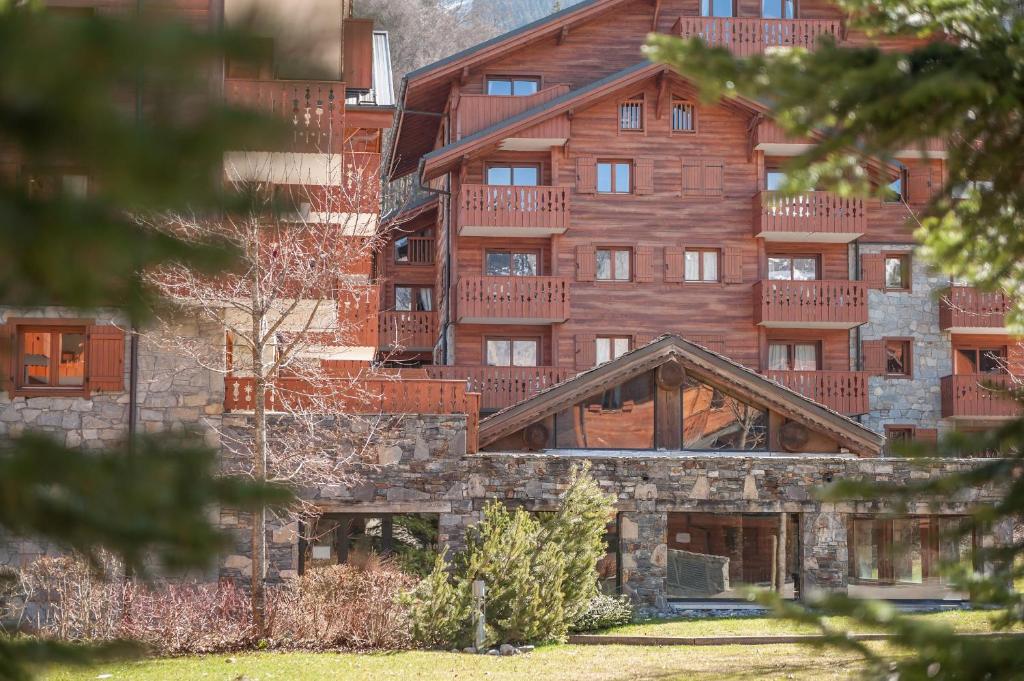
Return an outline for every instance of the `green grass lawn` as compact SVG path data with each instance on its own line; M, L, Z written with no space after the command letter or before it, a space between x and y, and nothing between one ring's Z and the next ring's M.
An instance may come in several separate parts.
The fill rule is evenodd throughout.
M673 620L659 620L617 627L602 633L639 636L677 636L681 637L727 635L806 634L817 633L816 629L788 621L770 617L744 617L740 618L720 618ZM911 617L949 625L959 632L982 632L991 630L990 621L995 614L991 611L949 610L935 613L917 614ZM836 628L861 632L866 630L844 618L826 618L827 622Z
M855 678L860 664L855 656L793 645L693 647L579 646L545 646L530 654L506 658L420 651L387 654L271 653L237 655L235 663L227 663L228 655L156 660L116 665L103 665L85 670L52 672L45 681L83 681L95 679L154 681L231 681L243 677L250 681L321 681L332 680L359 681L404 680L441 681L477 679L492 681L612 681L640 679L672 680L695 679L714 681L739 680L763 680L812 681Z

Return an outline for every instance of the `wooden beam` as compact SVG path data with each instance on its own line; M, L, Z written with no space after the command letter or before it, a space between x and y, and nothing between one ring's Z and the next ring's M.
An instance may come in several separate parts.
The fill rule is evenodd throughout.
M556 43L560 46L564 43L567 38L569 33L569 29L567 25L563 25L558 35Z
M651 29L652 32L657 30L657 25L660 17L661 5L662 4L661 0L654 0L654 8Z
M661 120L664 116L666 107L670 98L669 91L669 76L667 72L662 72L658 78L658 89L655 110L656 120Z

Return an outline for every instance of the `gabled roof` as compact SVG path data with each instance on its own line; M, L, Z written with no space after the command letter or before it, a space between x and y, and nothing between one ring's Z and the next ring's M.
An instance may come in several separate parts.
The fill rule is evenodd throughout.
M611 386L619 384L672 360L678 360L684 367L736 393L739 398L747 397L790 419L831 437L855 454L873 456L880 453L884 440L882 436L851 419L827 408L721 355L675 335L664 335L648 344L551 387L517 404L501 410L482 420L479 427L479 442L481 447L494 442Z

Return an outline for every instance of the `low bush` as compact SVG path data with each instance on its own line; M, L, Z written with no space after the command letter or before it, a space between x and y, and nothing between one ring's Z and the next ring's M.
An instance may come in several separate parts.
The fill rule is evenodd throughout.
M622 595L615 597L603 594L598 594L591 599L586 609L580 613L572 623L570 629L574 633L583 633L597 631L627 624L632 621L634 613L632 604L628 596Z

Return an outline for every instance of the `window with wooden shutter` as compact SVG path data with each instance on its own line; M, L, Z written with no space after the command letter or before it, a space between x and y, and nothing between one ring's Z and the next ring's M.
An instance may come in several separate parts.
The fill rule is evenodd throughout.
M884 375L886 367L884 341L882 340L863 340L861 348L861 362L862 370L874 375Z
M729 284L739 284L743 283L743 260L742 253L737 249L726 249L724 255L724 273L723 282Z
M583 370L591 368L595 365L596 359L596 335L590 334L577 334L575 337L575 365L577 370Z
M87 340L87 358L86 362L88 379L87 385L89 392L118 392L124 390L124 362L125 346L124 331L112 325L95 325L88 327Z
M724 163L718 160L712 161L708 160L704 161L703 170L704 183L703 190L703 195L709 197L723 196L724 170Z
M885 286L885 269L884 258L882 254L863 254L861 257L861 278L869 288L876 289L883 289Z
M577 192L583 194L592 194L596 193L596 157L590 156L582 156L577 158Z
M0 324L0 390L6 391L9 396L13 397L14 389L14 383L13 362L15 354L15 348L14 325L8 324Z
M653 194L654 190L654 163L653 159L647 158L639 158L634 161L634 192L639 195L646 195Z
M685 196L695 197L703 195L703 174L701 161L698 159L687 158L682 160L681 164L682 176L682 195Z
M635 255L635 268L634 281L645 283L653 281L654 263L654 249L650 246L637 246L634 251Z
M591 282L595 280L596 250L594 246L590 245L578 245L576 248L576 280L582 282Z
M684 248L681 246L668 246L664 248L665 266L665 281L671 283L679 283L683 281L684 271Z

